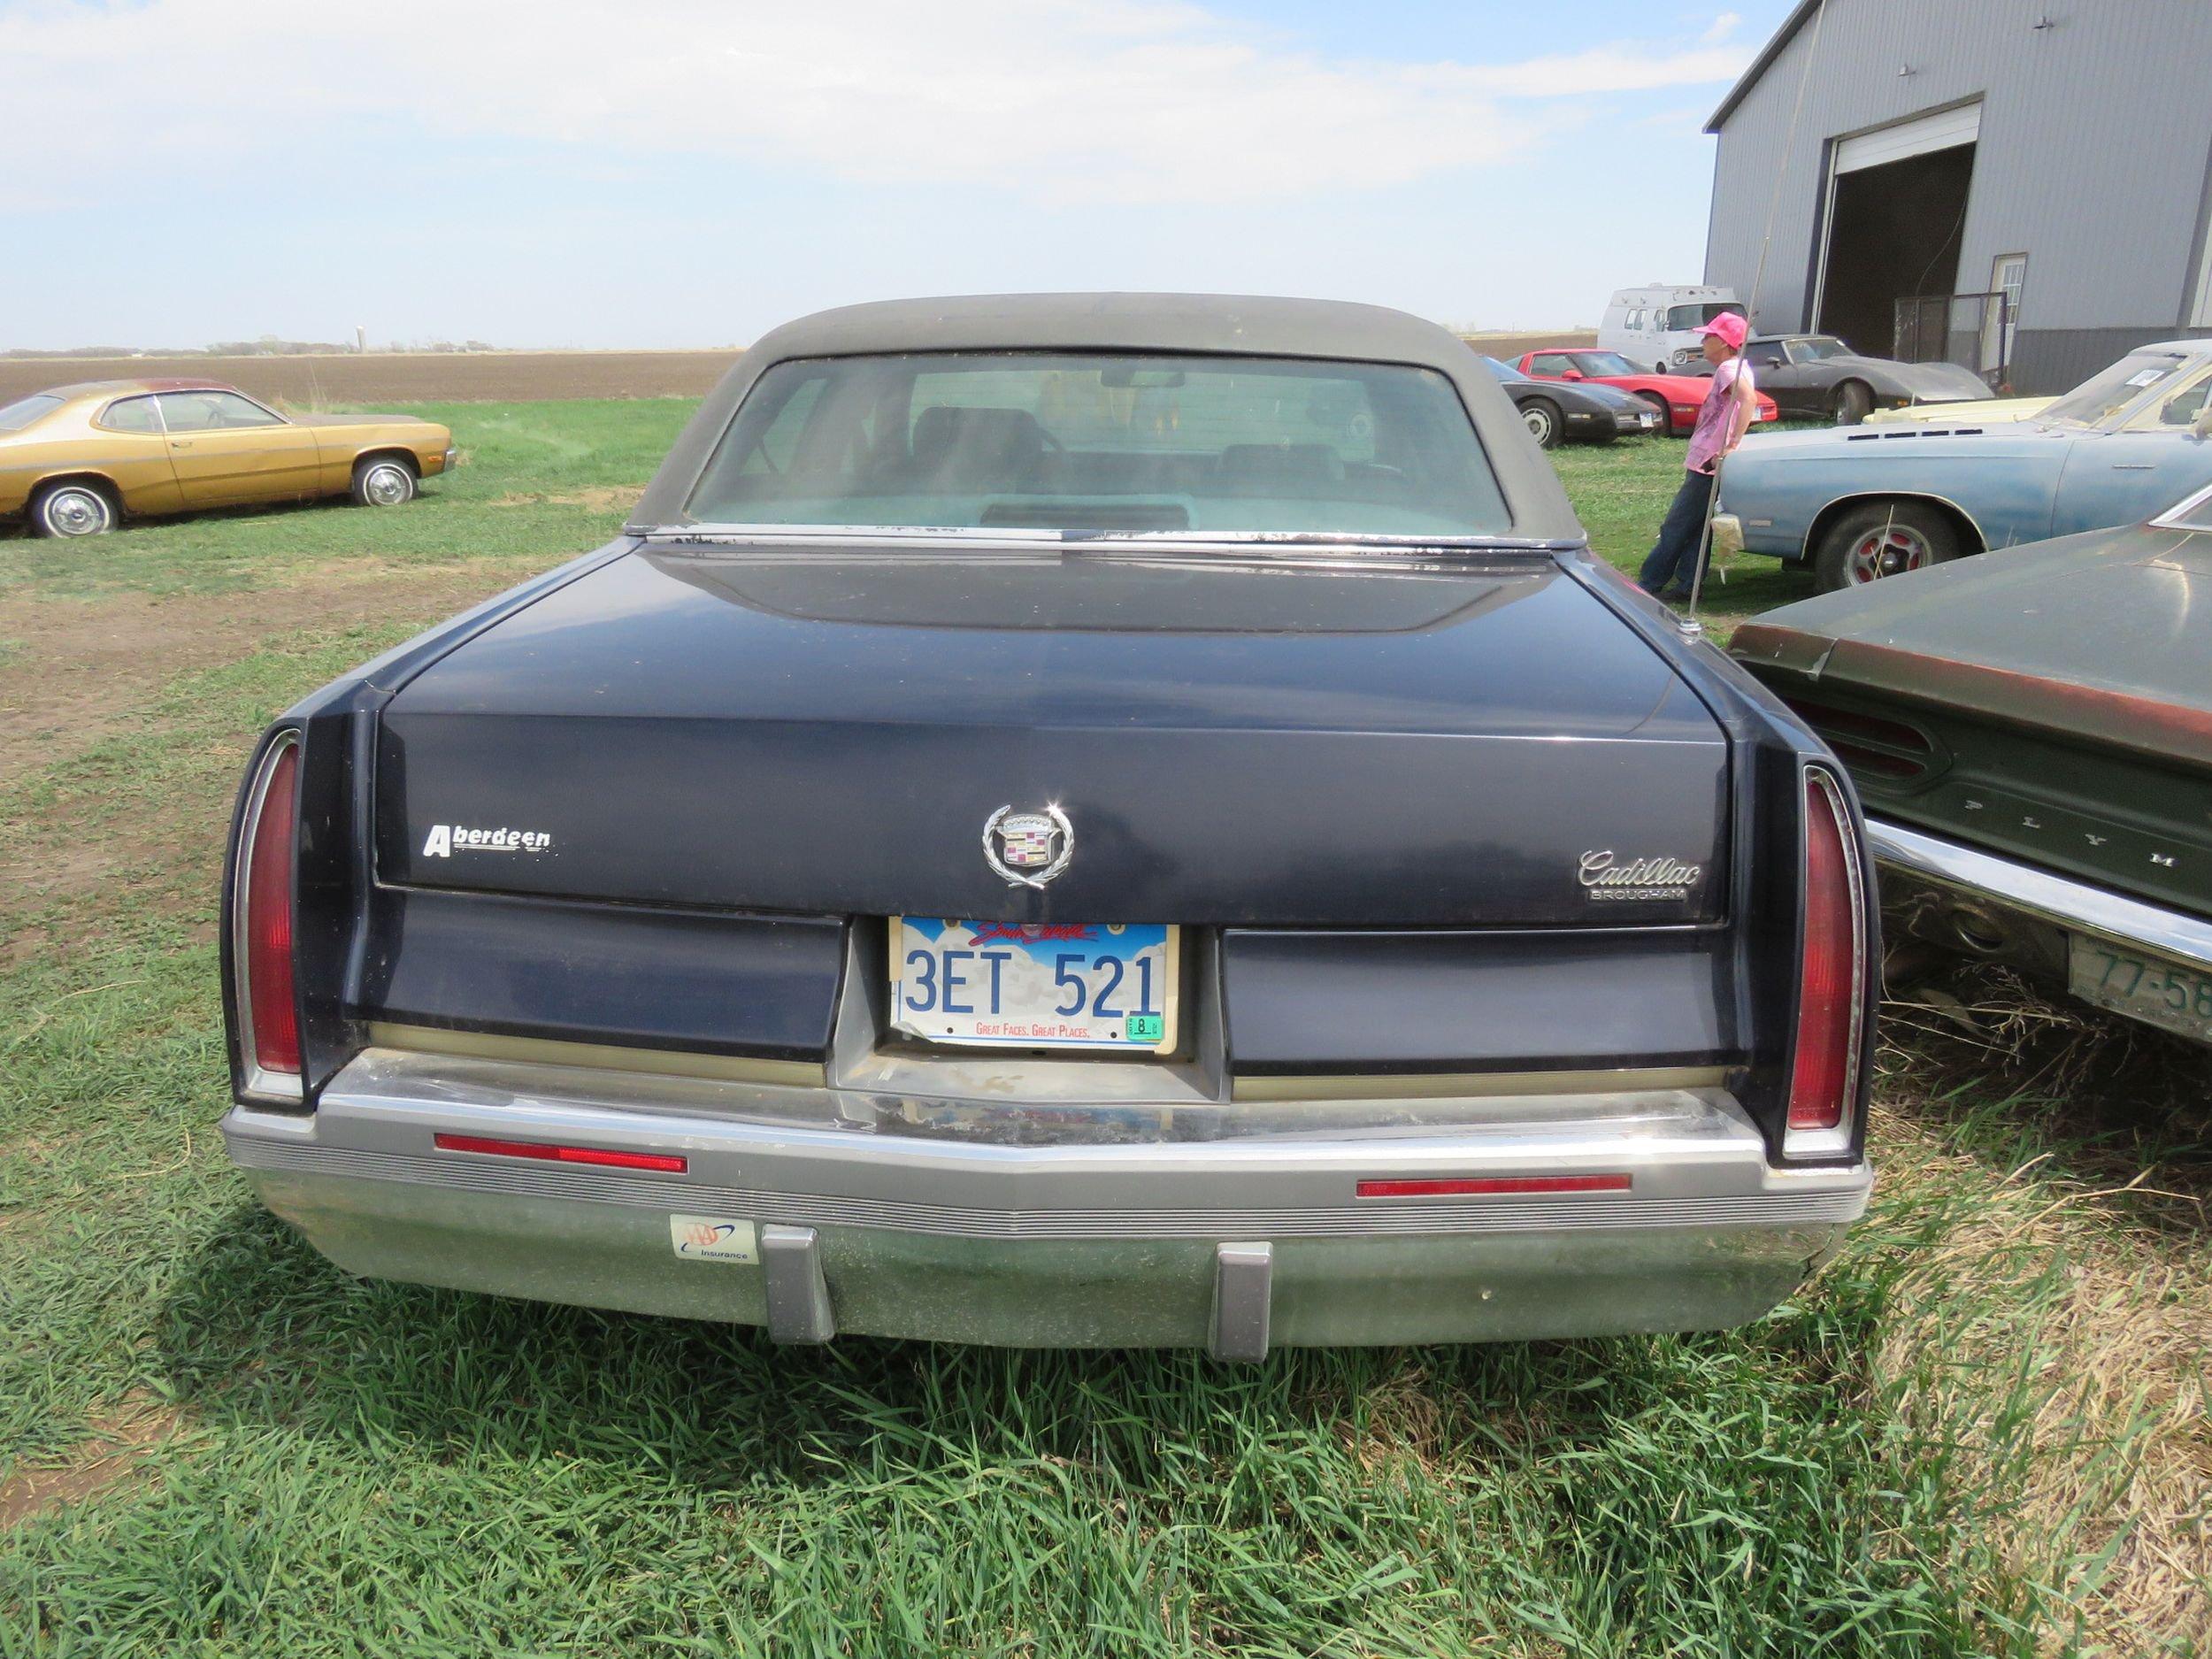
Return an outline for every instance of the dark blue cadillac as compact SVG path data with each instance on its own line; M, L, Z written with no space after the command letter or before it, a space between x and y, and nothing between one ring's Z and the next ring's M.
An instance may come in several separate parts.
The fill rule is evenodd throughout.
M224 964L235 1100L224 1134L265 1202L351 1271L501 1294L760 1325L782 1342L864 1333L1017 1345L1189 1344L1248 1359L1276 1345L1461 1340L1721 1325L1768 1309L1830 1249L1868 1199L1863 1117L1876 941L1858 815L1845 776L1797 718L1593 557L1555 477L1481 360L1442 329L1368 306L1229 297L1003 296L863 306L809 318L764 337L703 405L616 542L462 616L314 695L273 725L249 767L231 847Z

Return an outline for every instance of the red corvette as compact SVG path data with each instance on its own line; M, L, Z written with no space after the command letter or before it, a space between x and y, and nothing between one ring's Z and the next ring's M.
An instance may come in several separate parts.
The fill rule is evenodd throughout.
M1660 374L1639 372L1630 361L1617 352L1578 349L1535 351L1524 355L1517 366L1533 379L1573 381L1586 380L1613 387L1640 396L1662 411L1674 436L1687 436L1694 427L1697 412L1710 386L1709 376ZM1779 418L1776 403L1763 392L1757 394L1755 422L1770 422Z

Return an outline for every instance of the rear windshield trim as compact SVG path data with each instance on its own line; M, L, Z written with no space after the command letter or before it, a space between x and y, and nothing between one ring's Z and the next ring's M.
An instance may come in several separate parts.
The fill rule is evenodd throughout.
M1507 554L1549 557L1587 551L1587 537L1547 538L1508 534L1407 535L1348 532L1177 531L1133 533L1053 529L711 523L661 525L629 532L656 548L695 545L905 550L918 543L965 552L1036 553L1088 549L1256 556L1370 552L1379 554Z

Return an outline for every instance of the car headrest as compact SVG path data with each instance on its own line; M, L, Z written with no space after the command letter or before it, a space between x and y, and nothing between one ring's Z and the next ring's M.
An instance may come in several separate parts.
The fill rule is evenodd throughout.
M1233 444L1224 447L1217 465L1217 476L1227 482L1273 484L1316 480L1338 481L1346 476L1345 465L1339 451L1330 444L1317 443Z
M1042 459L1049 444L1047 433L1030 412L1015 409L933 404L918 413L910 443L915 463L933 471L959 476L984 488L1030 471Z

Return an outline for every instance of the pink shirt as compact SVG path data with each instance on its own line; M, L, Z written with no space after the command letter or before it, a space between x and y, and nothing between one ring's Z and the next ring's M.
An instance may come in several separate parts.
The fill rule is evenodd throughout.
M1736 403L1735 388L1739 380L1755 396L1755 384L1748 366L1740 355L1717 365L1710 378L1712 382L1701 406L1688 447L1686 466L1693 472L1709 472L1729 441Z

